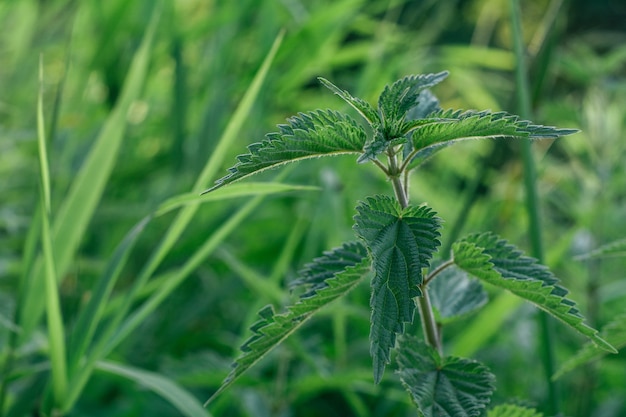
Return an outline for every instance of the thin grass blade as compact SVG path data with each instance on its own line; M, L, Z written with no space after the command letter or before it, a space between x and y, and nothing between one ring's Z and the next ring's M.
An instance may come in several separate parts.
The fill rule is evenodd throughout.
M210 417L211 415L193 395L187 391L174 381L159 374L112 362L100 362L96 365L99 370L124 377L135 382L140 385L148 388L173 405L183 416L192 417Z
M203 170L197 179L191 191L200 194L205 188L221 166L228 148L232 142L237 136L257 97L284 36L284 32L280 32L275 40L269 52L237 108ZM136 287L141 288L150 277L186 228L197 209L197 205L189 205L180 211L156 249L143 269L137 281Z
M41 228L42 249L44 261L44 282L42 286L45 290L45 306L48 328L49 355L50 359L52 376L52 391L55 405L59 404L64 400L67 390L67 366L66 357L65 334L59 299L54 252L49 220L51 210L50 203L50 179L44 131L43 98L43 57L40 57L39 75L40 79L40 85L37 108L37 123L41 186L40 191L41 206L43 207L43 214L41 218Z
M134 57L119 100L109 116L70 188L69 193L60 206L52 225L52 238L55 242L53 255L56 265L58 277L63 277L69 266L84 235L88 224L102 195L115 163L126 130L126 115L131 105L139 96L147 73L151 47L158 20L160 8L156 6L152 19L141 44ZM43 289L34 285L27 295L21 308L22 342L28 338L37 324L43 312ZM40 260L34 268L31 279L35 279L42 274L43 266Z
M151 216L147 216L131 229L116 249L109 262L105 271L93 289L92 294L87 305L79 314L73 334L69 360L70 364L70 377L77 372L79 367L81 358L83 358L101 320L111 293L130 254L139 236L151 219Z
M219 189L212 193L200 195L196 192L185 193L171 198L160 204L155 213L155 217L160 216L166 213L183 206L202 204L207 202L222 201L229 199L254 196L259 195L267 195L284 192L295 191L317 191L321 188L313 186L306 186L286 184L274 182L266 183L258 183L246 183L234 184L229 187Z

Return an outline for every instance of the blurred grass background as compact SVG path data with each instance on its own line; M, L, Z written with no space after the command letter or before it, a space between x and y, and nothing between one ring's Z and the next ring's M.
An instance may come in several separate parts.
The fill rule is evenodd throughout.
M316 81L318 75L372 102L385 84L405 75L450 69L450 78L434 90L444 107L515 111L515 67L508 2L499 0L432 1L360 0L123 1L5 0L0 3L0 215L0 362L3 396L0 415L22 416L63 406L50 404L49 345L45 319L23 310L24 300L37 291L36 271L41 225L37 131L38 61L42 53L44 126L50 171L52 229L95 143L100 143L99 157L110 159L110 175L103 164L92 175L102 183L101 196L88 181L83 188L92 200L89 204L77 198L66 228L77 235L76 250L54 246L70 257L61 269L59 293L70 360L74 329L103 276L115 262L114 251L133 226L169 198L190 192L212 155L219 166L210 181L221 176L245 148L296 112L328 107L351 111ZM203 415L196 409L182 410L157 388L182 388L201 404L218 387L259 308L271 302L278 306L290 300L286 287L301 266L323 251L353 237L351 227L356 201L374 193L390 193L389 185L372 167L356 166L352 157L305 162L282 173L281 182L319 187L317 191L294 191L264 198L202 258L136 327L103 355L66 415L138 416ZM599 328L625 309L625 258L577 261L573 257L626 236L626 28L626 5L618 1L535 0L522 2L522 23L529 66L534 122L582 129L580 134L550 143L535 143L546 262L573 294L591 324ZM209 407L205 414L236 416L395 416L416 414L391 371L379 387L372 384L368 346L368 287L364 286L313 320ZM528 250L519 143L511 142L470 142L446 149L415 174L410 195L414 203L426 201L445 219L444 247L456 233L491 230ZM104 334L127 293L129 305L121 326L198 252L250 197L199 205L188 225L140 287L135 284L177 214L169 213L150 221L139 237L119 275L95 335ZM537 355L538 331L533 308L504 306L496 313L503 326L490 333L474 316L447 331L449 349L462 351L454 340L473 340L473 354L490 367L499 381L494 403L513 398L545 410L546 392ZM562 382L562 408L567 416L626 416L626 364L622 353L567 375ZM580 338L556 327L557 362L565 360L583 344ZM258 71L283 28L285 35L264 77ZM152 42L145 41L151 19L157 19ZM255 100L248 111L241 111L244 94ZM145 74L128 75L132 65L144 65ZM259 178L277 182L274 170ZM220 143L228 129L236 135ZM252 95L255 76L261 90ZM85 214L85 227L78 225L81 212ZM232 117L239 107L243 121Z

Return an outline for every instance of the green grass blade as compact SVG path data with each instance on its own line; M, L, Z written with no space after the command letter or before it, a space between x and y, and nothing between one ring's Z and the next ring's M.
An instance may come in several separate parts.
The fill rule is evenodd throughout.
M23 300L30 290L30 286L39 284L27 279L31 274L34 262L37 256L41 232L41 220L43 208L40 200L35 210L24 244L23 255L21 261L21 267L20 282L18 288L18 299L15 308L14 319L14 323L19 323L19 306L23 304ZM4 412L8 391L10 376L15 364L16 354L19 333L19 328L16 324L16 329L10 333L8 344L4 358L4 362L0 371L0 416Z
M201 196L196 193L185 194L169 199L159 206L153 216L147 216L132 228L120 244L113 255L103 275L96 285L85 309L79 315L72 340L71 361L70 368L72 373L76 372L80 360L85 353L105 310L109 307L108 302L111 292L138 237L151 219L159 216L184 205L205 203L211 201L218 201L233 198L256 195L263 195L298 190L316 190L316 187L301 186L275 183L239 184L230 188L220 190L214 194Z
M167 279L162 280L163 284L131 315L126 317L129 306L135 299L135 294L127 294L122 301L122 305L116 309L117 314L111 318L110 322L88 354L72 382L71 391L66 409L74 403L90 377L97 361L103 358L131 333L159 306L161 302L177 288L191 272L195 270L221 243L225 237L238 227L241 222L258 206L265 196L261 195L249 201L215 232L211 236L180 269L167 274ZM124 312L123 316L118 312Z
M234 184L229 187L219 189L212 193L200 195L196 192L182 194L171 198L160 204L155 213L155 217L159 216L178 208L182 206L199 204L214 201L221 201L234 198L247 197L258 195L267 195L277 193L293 191L316 191L321 189L319 187L309 186L293 185L274 182L268 183L250 183Z
M122 300L121 304L115 311L107 327L90 352L73 388L72 402L76 399L78 394L86 384L96 362L113 349L156 309L160 304L215 248L262 200L263 196L257 196L245 205L214 233L211 237L192 257L182 268L170 274L170 278L164 281L165 285L159 287L155 293L131 316L126 317L131 305L166 255L186 228L198 208L198 204L188 204L180 211L156 249L144 266L132 287ZM236 137L254 102L266 77L272 62L282 41L283 33L280 33L235 112L207 164L197 179L192 191L198 194L204 189L223 161L226 150ZM162 214L181 202L165 202L157 211Z
M114 348L151 314L169 294L183 282L186 277L190 274L211 254L216 250L226 237L238 227L242 222L262 201L264 197L262 195L254 198L248 202L235 213L218 229L209 238L192 256L182 267L173 273L163 286L158 289L141 307L124 321L122 325L116 328L115 335L107 341L107 347L104 351L108 352Z
M274 304L280 304L285 294L281 286L250 268L234 255L228 251L221 251L218 256L223 260L230 270L234 272L256 297L266 300Z
M257 97L284 36L282 31L276 38L272 47L255 76L250 86L243 97L203 170L197 179L191 191L199 193L205 188L221 166L227 149L236 138ZM180 212L172 223L165 235L143 269L137 281L137 287L143 286L153 273L188 225L197 209L197 205L191 205L186 207Z
M99 370L121 376L130 379L140 385L148 388L166 400L178 410L183 416L192 417L210 417L211 415L196 398L174 381L159 374L112 362L100 362L96 365Z
M78 316L71 343L70 355L69 359L70 365L70 379L78 370L79 364L94 336L96 329L100 322L104 312L111 293L137 239L152 217L148 216L143 219L129 231L125 237L116 249L109 262L105 271L94 288L88 303Z
M65 337L65 333L61 311L57 281L55 259L53 251L53 240L51 233L49 221L50 213L50 180L45 140L43 106L43 60L41 56L39 69L40 85L37 107L37 124L41 187L40 196L43 213L41 217L41 234L44 263L44 272L45 306L48 328L48 338L52 380L52 389L55 405L59 405L64 400L67 390L67 371Z
M120 99L105 123L75 179L52 224L52 238L55 242L53 256L59 277L63 277L69 266L104 190L115 163L126 129L126 115L130 106L139 96L147 73L151 47L159 15L157 7L143 40L133 59ZM33 290L28 293L21 310L22 341L30 335L37 324L43 311L42 294L43 290L33 285ZM39 261L33 271L35 279L41 274L43 266Z
M51 202L50 193L50 179L48 162L48 158L45 140L45 132L43 106L43 56L40 54L39 71L39 79L40 85L37 106L37 131L38 145L41 181L42 201L43 205L48 216L50 215Z

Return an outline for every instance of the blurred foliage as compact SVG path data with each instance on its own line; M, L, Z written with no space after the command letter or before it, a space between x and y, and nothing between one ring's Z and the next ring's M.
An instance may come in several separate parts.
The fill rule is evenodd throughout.
M60 288L65 325L71 328L117 245L133 225L169 197L189 192L281 28L287 32L258 98L226 156L224 169L238 153L297 111L329 107L351 111L316 81L319 75L369 100L387 83L405 75L450 70L449 81L436 90L443 107L512 110L514 99L514 65L506 0L403 1L327 0L164 0L142 94L126 113L127 129L111 177ZM626 259L618 258L578 260L574 257L626 236L626 113L626 5L616 0L535 0L523 2L522 9L532 83L534 122L582 129L579 135L536 146L547 265L560 277L596 328L624 312ZM155 3L151 0L90 2L66 0L5 0L0 3L0 205L0 365L6 362L10 335L18 330L15 315L29 234L39 197L36 122L38 55L44 60L44 104L52 187L52 213L58 209L102 126L119 100L130 64L145 32ZM207 399L221 383L260 306L291 300L286 287L303 264L351 236L355 202L367 195L387 192L388 184L373 169L356 169L350 155L329 161L307 161L289 173L284 182L322 187L319 192L295 192L267 199L108 358L112 361L155 373L186 387L199 400ZM368 348L368 290L364 285L311 321L208 408L214 416L382 416L415 415L415 410L393 374L379 386L372 384ZM523 247L527 243L519 151L516 143L471 142L441 152L416 173L411 191L413 201L427 201L447 222L442 235L444 247L457 227L460 234L490 229ZM498 378L495 404L516 396L542 412L546 394L536 359L537 327L532 308L513 306L503 312L502 330L484 339L476 354ZM624 353L573 371L562 382L564 413L574 416L625 416ZM113 373L103 364L91 379L70 415L162 416L179 415L178 410L136 381ZM13 415L35 415L47 375L44 322L18 349L20 374L11 376L5 407ZM179 267L244 203L243 199L202 206L159 268L159 273ZM151 223L137 242L114 293L127 292L174 216L168 214ZM558 329L558 360L565 361L583 345L576 333ZM254 290L255 277L282 289L282 300ZM482 316L472 316L452 325L449 334L460 335Z

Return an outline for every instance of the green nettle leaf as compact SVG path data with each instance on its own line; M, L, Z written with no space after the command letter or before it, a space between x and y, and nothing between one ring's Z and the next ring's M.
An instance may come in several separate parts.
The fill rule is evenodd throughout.
M488 368L476 361L452 357L441 358L437 351L416 338L404 336L401 341L401 347L398 351L397 359L399 366L398 373L404 385L418 409L421 416L428 417L450 416L459 417L478 417L483 415L495 388L495 377L490 373Z
M341 89L329 81L319 76L318 80L326 87L335 93L356 110L372 125L379 124L381 121L378 113L369 103L359 98L353 96L347 91Z
M334 276L338 271L342 271L349 267L353 266L360 262L368 255L366 247L360 242L348 242L339 247L329 251L325 251L323 256L315 259L310 263L305 265L299 273L300 278L293 281L290 284L291 289L298 287L306 287L307 291L301 296L304 297L312 296L317 291L328 286L326 281Z
M276 314L272 306L268 306L259 311L260 318L251 328L253 335L241 347L242 355L234 361L232 370L215 394L211 397L209 401L225 390L246 371L260 360L268 353L296 330L324 306L345 295L358 284L361 280L370 270L371 264L363 245L357 244L345 244L341 247L332 251L326 252L324 256L317 259L306 267L304 281L318 288L312 293L308 293L302 296L296 304L287 307L287 312L280 314ZM324 282L318 282L314 276L328 276Z
M594 343L587 343L581 350L563 364L555 374L552 379L558 379L564 374L578 367L601 358L607 354L607 351L599 348ZM626 345L626 312L617 316L601 329L601 336L608 341L613 346L617 349L623 349Z
M513 404L503 404L495 407L487 412L487 417L543 417L542 413L538 412L534 409L528 408Z
M604 350L615 353L615 348L598 335L598 331L586 325L574 302L566 297L568 291L558 284L558 279L544 266L538 263L535 259L525 256L516 248L492 233L484 233L471 235L453 244L453 254L455 265L472 275L491 284L510 291L514 294L529 301L555 317L591 340Z
M385 196L375 196L358 205L354 229L357 235L363 239L372 256L375 275L372 279L370 349L373 358L374 378L376 383L380 382L386 365L390 359L390 350L395 344L396 334L403 332L404 322L412 322L415 308L414 298L423 295L419 287L423 283L422 268L428 268L433 254L440 244L439 239L440 220L431 209L425 206L401 208L395 199Z
M249 153L238 156L238 163L229 169L230 173L226 176L218 180L214 186L205 192L211 191L225 185L268 169L288 163L311 158L344 154L360 154L366 141L366 134L363 128L355 121L347 115L331 110L317 110L309 113L301 113L288 119L288 124L278 125L279 131L267 134L265 140L259 143L254 143L248 147Z
M435 311L436 317L436 321L440 324L448 324L466 316L474 312L479 309L487 303L489 297L478 280L470 278L467 273L455 266L451 266L441 271L433 281L429 283L428 288L430 299Z
M504 112L478 111L447 110L432 113L429 118L438 118L442 122L426 124L413 130L411 139L414 149L418 151L436 145L438 150L445 148L441 144L471 139L502 138L547 139L560 137L578 132L578 129L561 129L548 126L536 125L526 120L520 120L518 116ZM416 164L411 164L412 169Z
M419 103L420 94L425 90L443 81L450 74L446 71L434 74L424 74L408 76L397 81L390 86L386 86L379 98L378 107L383 121L386 125L390 123L403 121L408 111L417 106ZM427 97L425 101L431 101Z

